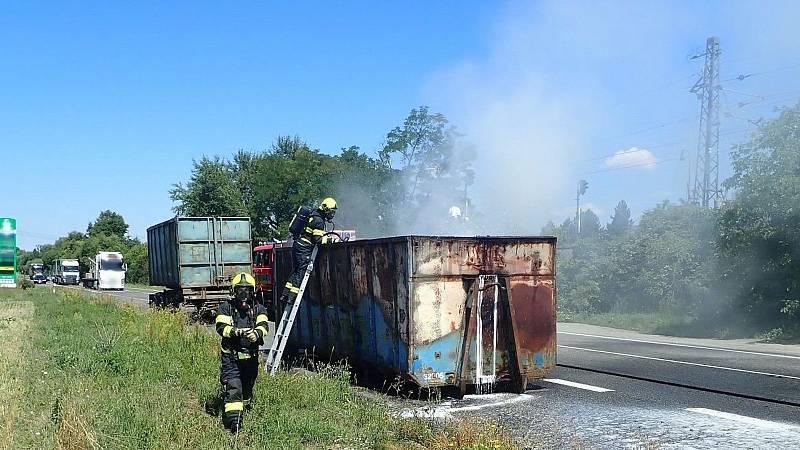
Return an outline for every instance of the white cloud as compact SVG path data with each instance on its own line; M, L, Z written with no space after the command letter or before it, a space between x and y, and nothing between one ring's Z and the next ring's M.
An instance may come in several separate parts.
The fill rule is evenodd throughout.
M659 161L649 150L636 147L633 147L627 150L622 150L617 152L612 156L604 160L604 166L607 168L634 168L653 169Z

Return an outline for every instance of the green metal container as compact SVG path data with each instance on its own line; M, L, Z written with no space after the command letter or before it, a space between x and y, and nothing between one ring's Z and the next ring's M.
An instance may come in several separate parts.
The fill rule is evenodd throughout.
M252 256L250 219L245 217L176 217L151 227L147 229L150 284L175 289L217 288L228 286L231 277L240 272L252 272Z

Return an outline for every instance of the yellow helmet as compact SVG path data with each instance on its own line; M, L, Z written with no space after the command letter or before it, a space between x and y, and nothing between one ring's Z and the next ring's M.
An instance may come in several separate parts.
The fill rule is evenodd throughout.
M328 197L323 200L322 201L319 207L320 210L325 211L331 210L335 210L337 209L337 205L336 200L330 197Z
M330 222L334 217L336 213L337 205L336 200L330 197L328 197L323 200L318 208L325 220Z
M235 288L235 287L243 285L248 286L255 288L256 286L256 282L253 276L248 273L243 272L235 275L232 280L231 288Z

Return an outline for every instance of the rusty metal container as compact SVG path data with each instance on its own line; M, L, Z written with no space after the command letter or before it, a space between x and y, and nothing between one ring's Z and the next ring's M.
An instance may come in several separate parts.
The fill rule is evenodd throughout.
M528 380L544 377L556 364L555 258L556 237L464 237L404 236L399 237L342 242L322 245L289 341L290 347L313 350L317 356L347 359L350 364L387 377L401 376L421 387L455 386L463 393L474 385L479 392L501 383L516 391L524 390ZM291 272L291 248L277 249L276 268L276 297Z

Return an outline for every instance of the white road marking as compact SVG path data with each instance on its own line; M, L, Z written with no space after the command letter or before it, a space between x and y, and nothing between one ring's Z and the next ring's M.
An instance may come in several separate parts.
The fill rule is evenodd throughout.
M700 349L738 353L772 357L795 359L800 359L800 356L795 356L740 350L713 347L689 345L687 344L672 343L624 338L589 334L568 332L557 332L561 334L578 336L616 340L652 344Z
M497 407L529 400L535 397L531 395L525 394L520 394L505 400L489 403L460 407L452 407L452 402L445 402L439 406L433 408L425 407L402 411L400 416L403 417L445 418L456 412L473 411L489 408ZM479 398L482 396L476 396L473 398Z
M673 363L725 370L747 373L789 379L800 380L800 377L756 371L712 365L697 363L675 360L622 353L599 350L576 347L562 345L558 345L558 347L577 350L607 354L628 357Z
M794 430L798 428L794 425L764 420L730 413L703 408L686 408L687 411L698 413L721 418L736 421L763 428L785 431L790 430Z
M561 379L551 379L547 378L542 380L548 382L577 388L591 391L596 392L612 392L614 390L595 386L579 383Z

